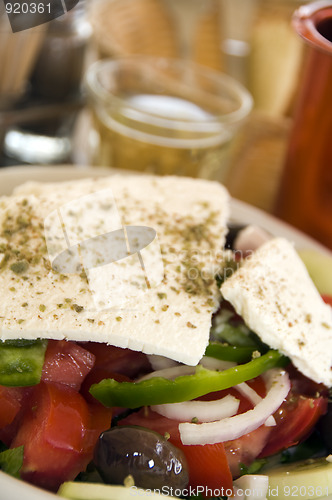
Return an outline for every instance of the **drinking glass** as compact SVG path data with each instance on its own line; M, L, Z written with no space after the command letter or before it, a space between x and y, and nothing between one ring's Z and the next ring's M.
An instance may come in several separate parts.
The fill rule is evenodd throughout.
M226 175L229 163L229 149L234 136L252 108L252 97L245 88L231 77L188 61L140 56L134 56L119 59L99 61L90 67L86 76L86 85L91 106L93 119L92 147L94 152L93 161L94 165L107 166L160 174L172 174L223 180Z

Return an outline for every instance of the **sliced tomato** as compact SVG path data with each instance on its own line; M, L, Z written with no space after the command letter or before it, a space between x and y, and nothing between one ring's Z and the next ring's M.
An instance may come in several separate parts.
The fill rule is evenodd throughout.
M232 490L232 476L230 471L228 462L223 443L219 443L207 445L193 445L189 446L182 445L181 440L173 443L182 450L186 457L189 469L189 477L190 485L195 489L204 485L208 489L220 491L223 487L226 496L226 490Z
M271 428L271 435L266 445L262 451L259 457L266 457L272 455L298 443L309 435L318 420L327 410L327 398L323 396L314 398L296 394L291 392L285 401L274 415L277 425Z
M297 444L308 436L321 416L325 414L327 410L328 396L328 390L323 384L319 384L306 377L297 370L293 365L289 365L287 368L292 384L292 388L285 401L274 415L277 425L271 428L271 434L269 439L260 456L265 457L279 452L289 447Z
M248 466L258 457L268 442L271 431L271 427L264 426L264 425L253 431L234 440L228 441L224 443L225 451L232 476L235 478L241 474L240 468L242 464Z
M326 295L322 295L322 297L325 303L330 304L328 305L332 306L332 296L328 295L324 294Z
M91 404L93 405L89 405L90 417L90 429L94 434L96 438L93 444L93 449L97 439L102 432L109 429L111 425L112 413L112 408L107 408L101 405L97 405Z
M12 423L17 414L19 413L24 393L24 389L17 387L10 387L0 386L0 429Z
M112 409L103 407L105 406L95 404L91 404L89 407L90 419L90 423L86 437L84 441L84 445L86 450L87 457L90 457L90 460L92 460L95 446L100 435L104 431L108 430L111 426L111 422L113 414Z
M121 382L125 381L130 382L132 378L144 373L151 371L151 366L146 355L140 352L133 351L116 347L101 343L90 342L81 344L95 356L95 364L91 371L84 380L80 391L86 401L92 404L99 404L89 392L91 385L99 382L104 379L111 378ZM112 408L113 415L119 414L124 408Z
M122 374L127 376L133 378L142 373L145 373L151 370L151 366L146 355L140 352L108 345L104 343L89 342L85 343L81 343L81 345L95 356L95 368L103 368L111 371L114 373Z
M63 481L74 479L79 472L84 470L91 457L91 441L88 432L90 428L90 413L87 404L81 395L71 388L62 384L55 384L42 382L33 388L30 410L26 413L16 436L11 445L13 448L24 444L24 460L21 475L23 479L35 484L55 491Z
M111 378L117 381L122 382L129 382L132 380L125 375L115 373L109 369L106 368L94 367L84 380L81 387L80 392L88 403L101 406L104 406L96 400L90 393L89 390L92 384L95 384L106 378ZM113 406L112 411L113 415L117 415L122 412L126 408L114 407Z
M0 429L0 441L9 447L16 434L23 417L26 411L30 406L29 402L33 388L31 387L1 387L0 391L3 397L0 400L0 413L3 425Z
M59 341L49 340L41 377L42 381L46 382L61 383L72 387L78 390L80 387L83 380L93 367L95 360L95 356L89 351L74 342L63 340Z
M170 436L170 441L184 452L188 463L189 473L189 483L191 487L204 486L211 489L232 489L232 476L228 464L223 444L219 443L210 445L183 445L180 439L178 428L178 422L159 415L151 410L143 409L138 412L133 414L119 422L122 425L139 425L153 430L164 436L167 432Z

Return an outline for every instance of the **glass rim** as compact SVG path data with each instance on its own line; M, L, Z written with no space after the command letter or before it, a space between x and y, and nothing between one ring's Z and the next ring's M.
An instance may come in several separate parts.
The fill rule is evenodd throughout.
M191 61L185 61L180 59L149 56L134 55L119 58L105 59L94 62L87 70L85 77L85 82L88 93L96 99L100 99L106 103L110 103L110 97L113 104L125 105L127 109L133 110L137 117L140 116L140 121L144 122L148 120L150 124L169 129L201 130L202 126L221 124L235 125L239 123L248 116L253 107L253 99L249 91L239 82L229 75ZM175 118L161 116L143 109L141 107L127 101L117 95L105 89L99 80L100 73L105 70L112 71L131 62L149 64L155 67L159 64L180 70L181 71L186 67L192 70L197 75L201 74L213 82L219 83L234 100L238 102L238 107L234 110L222 114L217 112L208 118L191 120L186 120Z

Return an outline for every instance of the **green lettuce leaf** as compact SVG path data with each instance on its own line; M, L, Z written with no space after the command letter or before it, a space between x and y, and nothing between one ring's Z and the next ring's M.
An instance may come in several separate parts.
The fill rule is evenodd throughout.
M0 470L7 473L14 477L19 478L20 476L20 472L23 462L23 446L21 446L16 448L10 449L0 452Z

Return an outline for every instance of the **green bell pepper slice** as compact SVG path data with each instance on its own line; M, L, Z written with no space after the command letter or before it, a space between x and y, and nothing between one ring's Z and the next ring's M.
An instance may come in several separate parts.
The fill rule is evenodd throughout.
M250 361L254 352L259 350L254 347L241 347L230 345L225 345L218 342L210 342L205 351L205 355L211 357L221 360L226 361L231 361L239 363L244 363Z
M286 365L290 360L277 351L271 350L265 354L245 364L240 365L221 371L208 370L199 365L196 369L196 373L192 375L179 376L172 381L161 377L155 377L139 382L118 382L113 379L105 379L98 383L91 386L90 393L106 407L118 406L128 408L137 408L143 406L180 402L194 399L208 393L225 389L256 377L273 367Z
M29 341L21 340L13 341L11 340L0 342L0 385L9 386L30 386L38 384L40 381L47 343L47 340L38 340Z

